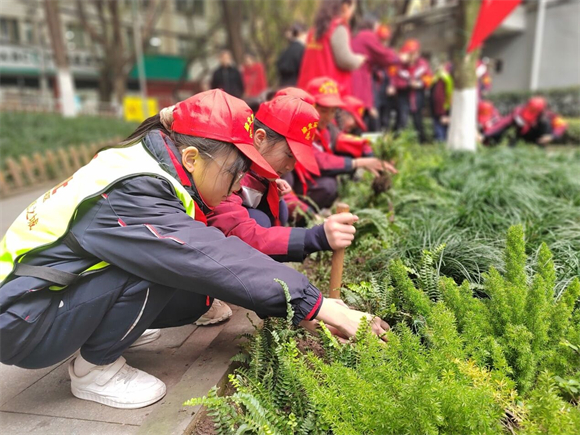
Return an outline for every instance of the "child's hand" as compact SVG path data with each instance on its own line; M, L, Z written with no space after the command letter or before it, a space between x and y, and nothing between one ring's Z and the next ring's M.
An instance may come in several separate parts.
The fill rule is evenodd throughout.
M394 174L398 173L395 167L388 162L379 159L374 157L362 157L354 160L356 168L363 168L369 171L375 176L379 176L381 171L387 171Z
M334 327L337 331L338 335L346 338L353 337L356 333L361 322L370 320L371 331L376 334L381 339L387 342L386 333L391 328L386 322L379 318L370 314L348 308L342 300L325 298L316 319L324 321L328 325Z
M329 244L333 251L334 250L349 247L354 239L354 237L356 230L353 224L354 222L358 221L358 217L350 213L338 213L330 216L324 223L324 230Z
M288 182L282 179L277 179L275 180L278 190L279 194L282 196L292 192L292 188Z

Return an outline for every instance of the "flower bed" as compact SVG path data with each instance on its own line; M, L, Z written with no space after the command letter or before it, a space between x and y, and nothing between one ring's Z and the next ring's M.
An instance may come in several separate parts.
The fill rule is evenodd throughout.
M289 319L268 319L251 339L246 353L238 357L247 364L230 377L235 393L218 398L216 389L191 404L203 403L216 423L216 433L329 434L468 434L473 433L576 434L580 425L580 181L578 175L580 153L546 155L542 150L528 148L480 150L477 154L452 155L439 148L413 146L404 137L396 141L387 139L378 144L377 154L397 161L401 174L373 189L371 180L344 182L342 196L361 218L356 244L346 251L343 299L349 304L384 318L393 326L384 345L363 325L352 342L340 344L323 325L318 339L289 327ZM327 287L329 254L317 255L306 264L305 271L323 288Z

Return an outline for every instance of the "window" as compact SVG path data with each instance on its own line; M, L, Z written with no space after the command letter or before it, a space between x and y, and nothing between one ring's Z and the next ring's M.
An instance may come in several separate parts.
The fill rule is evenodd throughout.
M68 23L66 28L65 37L67 41L67 45L72 49L87 49L87 38L82 26L74 23Z
M145 51L149 54L155 54L159 53L162 45L162 39L158 36L154 34L150 39Z
M191 44L189 39L188 37L180 36L177 40L177 45L178 55L182 56L186 56L189 54L191 47L190 49Z
M27 44L35 44L36 42L35 26L33 22L29 21L25 21L24 23L23 21L23 42Z
M205 16L205 0L174 0L175 4L175 11L181 13L186 14L190 14L198 16Z
M18 27L18 22L16 19L8 18L0 18L0 42L16 44L20 42Z

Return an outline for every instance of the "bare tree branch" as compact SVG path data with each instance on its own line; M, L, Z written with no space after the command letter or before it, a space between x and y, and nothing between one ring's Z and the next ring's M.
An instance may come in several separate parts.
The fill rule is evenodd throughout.
M88 32L93 40L94 41L105 46L106 42L102 35L99 34L93 26L92 26L87 18L86 13L84 7L84 1L80 0L76 0L77 7L81 23L86 31Z
M159 3L158 0L150 1L147 11L146 25L142 34L142 40L143 50L147 49L148 42L162 13L168 2L168 0L162 0ZM122 63L124 68L135 63L136 59L136 54L134 50L131 50L129 55L124 59Z

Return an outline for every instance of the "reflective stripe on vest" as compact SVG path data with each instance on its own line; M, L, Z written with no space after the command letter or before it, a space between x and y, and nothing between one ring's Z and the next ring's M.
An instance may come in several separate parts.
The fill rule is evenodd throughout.
M444 109L449 110L451 106L452 95L454 88L454 83L453 78L449 72L445 71L438 71L433 81L434 83L440 79L443 81L445 89L445 94Z
M161 167L159 163L147 150L141 142L137 144L121 148L111 148L100 152L88 164L81 168L66 180L41 196L22 212L10 227L0 244L0 286L13 273L15 264L22 261L25 256L62 240L67 233L81 204L86 201L102 194L117 182L136 176L151 176L165 179L173 186L176 194L184 206L187 214L194 219L195 213L195 202L179 181ZM98 262L86 270L77 272L81 275L96 271L108 266L107 262ZM60 290L66 286L51 286L51 290Z

